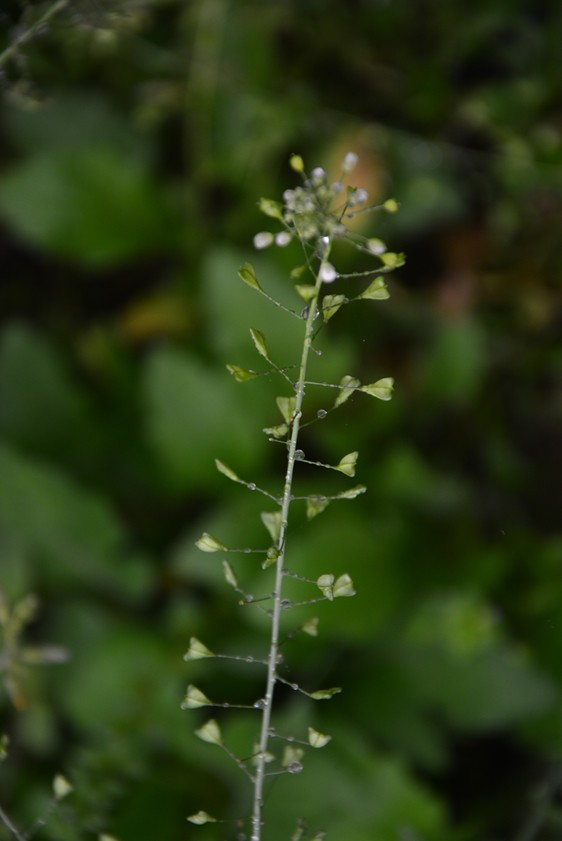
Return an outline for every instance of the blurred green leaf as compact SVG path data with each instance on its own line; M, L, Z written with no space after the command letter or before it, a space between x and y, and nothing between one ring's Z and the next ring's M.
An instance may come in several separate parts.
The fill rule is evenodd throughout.
M249 414L247 402L242 392L225 373L206 366L178 350L164 348L157 351L146 361L144 388L147 410L147 435L161 466L165 482L172 488L182 488L199 493L201 488L212 486L216 481L211 468L217 454L236 462L244 472L253 472L263 453L263 440L257 433L261 423L255 412Z
M44 151L22 162L3 174L0 180L0 214L21 238L56 255L79 262L105 265L148 254L154 254L172 245L170 212L161 190L145 169L133 158L109 148L93 147L80 149Z
M137 597L145 594L151 583L150 573L145 560L132 557L122 528L106 500L75 482L55 468L39 462L34 462L4 447L0 447L0 474L4 477L0 487L0 525L5 534L22 546L40 572L42 579L63 586L65 581L89 582L90 586L99 587L123 596ZM9 557L1 562L7 566L13 561Z

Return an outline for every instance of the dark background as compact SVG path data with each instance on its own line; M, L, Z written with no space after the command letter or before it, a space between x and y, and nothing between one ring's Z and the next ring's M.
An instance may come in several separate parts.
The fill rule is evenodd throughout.
M297 509L291 527L289 565L309 575L349 570L358 588L357 598L319 606L320 637L292 640L284 649L294 678L307 687L342 685L345 693L322 705L280 693L279 728L302 733L310 723L334 736L330 747L307 758L302 775L279 779L267 803L268 839L288 839L299 814L334 841L553 841L562 837L559 785L562 749L561 348L557 341L562 254L562 4L532 0L350 0L68 2L2 62L0 205L0 586L10 604L33 592L42 606L22 640L66 647L70 661L26 670L0 699L0 729L11 738L10 755L0 768L0 803L24 827L42 810L54 772L63 771L76 788L40 835L54 840L95 838L105 830L123 841L234 838L236 825L193 827L184 818L200 809L230 819L249 813L246 781L223 753L192 736L206 716L178 709L186 684L194 681L212 698L246 702L261 692L258 672L219 661L182 663L191 634L218 651L261 653L265 623L235 602L215 555L200 554L192 543L204 529L233 545L265 545L260 501L215 472L212 459L219 456L244 477L278 492L284 465L260 429L280 421L273 401L279 386L267 379L236 385L223 364L256 365L247 328L261 328L278 361L290 364L296 352L294 325L238 281L237 268L250 258L268 290L286 299L297 251L252 252L252 235L270 226L255 206L260 196L277 197L297 180L287 166L291 152L337 173L342 154L353 149L361 158L352 180L377 200L396 197L400 214L366 216L361 231L407 253L407 265L389 277L391 300L348 307L332 320L321 341L323 375L335 381L348 372L367 380L395 376L395 399L386 404L358 395L302 439L308 455L328 462L359 449L357 480L370 488L358 501L336 504L309 525ZM4 0L0 14L2 47L12 47L51 5ZM231 712L219 719L230 745L243 745L252 716ZM241 577L259 591L265 575L251 556L234 562ZM361 259L342 249L337 266L344 272L363 269ZM322 474L302 473L305 490L317 489ZM310 392L312 409L323 408L324 393ZM348 487L328 475L323 491Z

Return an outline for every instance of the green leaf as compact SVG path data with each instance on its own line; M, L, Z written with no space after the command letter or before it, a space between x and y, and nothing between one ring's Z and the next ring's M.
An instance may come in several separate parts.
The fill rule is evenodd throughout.
M219 551L227 551L227 547L207 532L204 532L201 536L194 544L202 551L211 553Z
M128 542L122 523L107 501L87 486L85 480L78 482L49 462L34 459L0 444L0 533L4 548L0 563L2 586L6 586L12 562L24 570L28 562L33 564L34 580L43 587L50 581L66 581L71 586L82 586L113 592L117 598L139 598L150 591L152 577L145 558L131 555L124 548ZM14 559L5 555L8 548Z
M311 693L307 693L309 697L315 700L325 700L330 699L337 694L342 692L342 687L332 687L334 688L317 690Z
M56 800L62 800L67 796L73 791L73 787L67 779L62 774L58 774L54 777L53 784L53 790Z
M265 215L283 222L283 212L282 214L283 207L280 202L261 197L258 203L259 208Z
M227 364L226 366L229 372L230 372L237 382L245 382L254 378L258 376L257 372L247 369L241 367L237 365L231 364Z
M263 290L257 279L254 268L249 262L245 262L240 269L238 273L241 279L248 285L258 291L263 292Z
M304 750L298 746L289 744L285 746L281 763L282 767L286 767L290 765L295 762L299 762L304 755Z
M359 390L372 396L385 401L391 400L392 396L394 380L393 378L387 377L379 380L374 383L361 386Z
M202 740L211 744L222 745L222 737L219 725L214 719L209 719L202 727L195 731L195 735Z
M288 424L281 424L276 426L263 429L263 432L272 436L275 438L281 438L285 436L289 430Z
M260 516L263 523L272 538L273 542L277 542L281 531L282 518L281 511L277 511L275 512L262 512Z
M238 586L238 581L232 568L230 564L226 559L222 561L225 579L233 588L237 589L239 585Z
M345 573L338 577L333 586L333 598L344 597L351 597L356 594L351 577L346 573Z
M384 300L389 298L390 294L386 285L382 278L379 277L374 279L364 292L357 296L361 299L376 300Z
M339 309L347 300L345 295L339 294L334 295L325 295L322 301L322 312L324 321L328 321Z
M366 486L362 485L358 485L350 489L337 494L337 499L354 499L358 496L363 493L367 490Z
M234 471L221 461L215 458L215 463L217 470L228 478L235 482L239 483L242 481Z
M333 585L336 577L332 574L323 574L317 579L316 584L321 591L323 595L331 601L333 600Z
M387 268L393 269L402 266L405 262L405 255L401 253L386 252L386 253L379 255L379 258Z
M298 280L306 271L309 266L305 263L292 269L289 276L291 280Z
M350 375L345 375L340 382L340 390L333 406L337 407L343 404L350 398L356 388L357 389L360 385L360 380Z
M215 486L216 478L209 469L209 454L220 454L225 461L234 461L240 469L253 472L264 459L259 456L260 444L264 449L265 441L258 440L248 420L248 409L245 398L235 384L220 371L197 360L194 355L169 347L163 347L152 353L146 362L143 403L146 407L143 423L152 449L157 457L157 476L161 475L167 489L182 493L189 489L197 495ZM259 296L247 296L253 299Z
M315 296L316 290L314 285L310 285L296 285L295 288L299 295L307 302L311 300Z
M189 685L184 698L181 704L181 709L195 709L213 704L208 697L194 685Z
M279 550L275 547L270 547L267 551L266 557L262 564L262 569L266 569L275 564L280 554Z
M217 822L217 820L204 811L200 811L195 814L188 817L187 820L193 824L198 825L203 825L207 823L213 823Z
M208 648L196 637L191 637L189 648L183 658L186 661L202 659L216 656L213 652Z
M330 500L320 497L309 497L306 501L306 509L307 519L310 520L322 512L328 507Z
M287 424L291 423L294 413L296 405L296 397L287 397L281 396L276 398L277 405L283 417Z
M174 228L167 200L145 163L126 153L104 146L91 145L87 148L56 148L41 150L3 173L0 179L0 215L22 239L49 252L84 263L102 266L157 252L170 246Z
M311 636L316 637L318 636L318 627L319 621L318 617L313 617L308 620L301 626L301 630L305 633Z
M311 746L315 748L321 748L327 744L331 740L331 736L322 733L318 731L311 727L308 727L308 741Z
M255 346L259 354L267 360L269 361L269 357L266 345L264 335L258 330L250 327L250 332Z
M359 453L356 451L348 454L343 457L338 464L334 469L338 470L348 476L353 477L355 474L355 468L357 460Z

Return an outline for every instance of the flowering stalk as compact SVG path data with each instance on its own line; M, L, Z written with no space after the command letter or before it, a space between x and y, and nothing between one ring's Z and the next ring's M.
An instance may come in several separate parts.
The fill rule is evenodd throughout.
M332 242L328 239L316 279L313 296L310 301L307 318L298 380L296 384L296 399L287 459L287 466L281 510L281 526L277 547L279 554L276 564L275 588L273 594L273 611L265 702L263 711L254 792L251 841L260 841L261 836L263 797L263 788L270 733L270 727L277 668L283 580L289 510L292 497L292 488L295 460L306 380L307 366L314 330L314 322L318 314L317 305L322 282L322 273L328 263Z
M257 352L292 388L291 396L277 397L277 404L285 422L264 430L271 441L286 442L287 463L282 495L278 497L241 478L228 466L216 459L217 469L229 479L261 493L276 503L278 511L262 513L261 518L273 541L268 550L234 549L205 532L195 544L204 552L261 552L266 555L261 568L276 567L270 610L242 587L228 561L223 560L225 579L241 597L241 604L254 604L271 618L271 629L268 653L265 658L243 657L215 653L194 637L184 659L190 661L209 657L235 659L266 666L265 693L256 703L245 705L212 702L197 686L189 685L182 708L219 707L239 707L261 711L259 734L252 756L253 771L225 745L219 725L215 719L210 719L195 732L202 740L221 747L252 782L251 841L262 841L265 778L284 773L299 773L302 769L303 747L322 748L331 738L309 726L307 740L292 737L280 758L271 749L272 740L280 738L271 724L276 683L280 682L315 700L328 700L340 691L339 687L308 691L280 675L279 647L282 613L292 607L353 596L355 591L350 575L325 573L313 581L285 567L290 504L297 500L305 500L308 519L318 516L333 500L353 499L367 489L359 485L331 496L313 495L302 497L293 495L293 480L296 462L302 462L354 476L358 452L347 453L334 465L307 460L303 451L297 448L301 427L327 415L327 410L320 410L315 418L302 424L306 386L312 384L337 389L333 410L339 408L357 391L384 400L391 399L393 380L388 377L363 385L356 376L346 375L337 383L319 383L308 380L308 363L320 316L320 328L343 306L357 300L383 300L390 297L382 276L403 262L403 255L389 253L380 239L367 239L346 229L345 219L362 211L377 209L393 212L398 206L392 199L374 208L362 207L368 199L365 189L348 187L345 193L341 180L329 185L324 170L317 168L307 177L301 157L293 156L291 166L302 176L303 186L285 191L283 204L264 199L259 202L263 212L281 223L282 229L277 235L265 230L255 235L254 244L259 250L274 244L282 248L297 240L304 251L305 263L291 272L291 279L298 280L308 271L312 277L313 283L296 284L296 291L307 305L300 315L272 298L262 287L251 264L245 263L238 274L245 283L277 306L304 321L304 333L297 380L294 384L284 369L271 359L264 335L256 328L250 331ZM330 261L333 242L338 239L345 240L378 261L369 271L344 276L370 279L369 285L354 297L338 294L323 294L323 287L341 277ZM315 588L314 596L302 602L293 602L283 597L283 579L288 576ZM227 368L239 383L258 377L259 372L230 363ZM194 824L217 822L215 818L202 811L187 818ZM351 172L358 160L352 152L343 160L342 175ZM316 637L318 619L312 618L298 629ZM293 838L303 838L304 829L300 818ZM311 841L318 841L325 836L321 832ZM276 762L271 771L266 769L269 762Z

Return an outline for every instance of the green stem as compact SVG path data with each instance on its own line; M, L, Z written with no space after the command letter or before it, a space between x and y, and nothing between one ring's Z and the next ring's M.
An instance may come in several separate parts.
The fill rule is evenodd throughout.
M264 708L263 712L255 778L251 841L261 841L263 797L266 757L270 735L270 725L277 674L283 578L289 510L292 498L292 485L295 460L306 381L307 364L314 333L314 322L318 309L318 298L322 284L321 271L329 256L331 245L330 240L325 249L316 278L314 297L310 300L296 390L296 401L288 452L286 474L281 509L281 529L277 544L280 553L276 565L276 575L273 596L273 612L271 624L271 634Z
M12 822L9 817L0 805L0 820L18 841L25 841L25 838L20 832L17 828Z
M32 39L39 29L53 17L68 6L69 0L58 0L46 10L41 17L10 44L0 55L0 67L8 61L12 56L16 54L19 48Z

